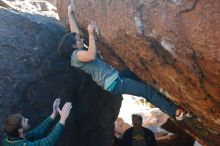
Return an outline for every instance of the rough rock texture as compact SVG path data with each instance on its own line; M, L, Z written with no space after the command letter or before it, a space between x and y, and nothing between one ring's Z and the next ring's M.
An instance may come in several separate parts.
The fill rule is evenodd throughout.
M73 104L71 115L66 124L66 127L58 145L63 146L70 146L74 145L81 146L111 146L115 119L119 110L121 99L120 97L114 97L105 92L92 81L91 77L70 66L69 58L60 57L56 55L56 50L59 40L66 31L64 27L54 19L42 16L43 15L34 15L26 13L19 13L0 7L0 116L0 125L2 125L4 120L8 115L19 112L30 119L32 125L36 125L38 123L52 112L52 103L55 98L60 97L62 102L71 101ZM0 133L0 140L4 134Z
M115 53L114 56L120 59L122 64L127 66L145 81L153 85L166 94L168 98L190 111L199 118L191 121L187 121L183 122L182 127L200 142L205 145L220 145L220 81L220 47L220 17L219 0L150 0L74 0L75 13L79 24L85 31L90 20L95 20L99 28L100 36L99 41L110 46L108 49ZM61 6L61 0L57 0L59 16L63 22L66 22L66 15L67 5L74 1L72 0L63 1ZM108 54L104 58L113 65L117 64L110 59ZM108 51L105 47L99 47L100 51L104 54Z
M70 0L64 0L66 1L58 0L56 2L57 10L59 17L62 23L68 27L69 27L68 24L68 14L67 16L68 8L67 10L69 3L70 5ZM61 14L62 11L63 14Z
M195 140L190 136L182 129L175 124L169 119L168 120L168 121L161 126L163 128L167 130L168 131L173 132L171 133L175 134L175 138L173 138L171 143L173 144L170 146L193 146Z
M46 1L40 0L8 0L1 0L0 2L0 6L7 7L5 8L10 8L17 11L22 12L26 12L34 14L45 15L43 16L53 17L57 19L59 19L59 18L56 12L56 7L50 3Z
M45 0L48 2L55 6L56 6L56 0Z

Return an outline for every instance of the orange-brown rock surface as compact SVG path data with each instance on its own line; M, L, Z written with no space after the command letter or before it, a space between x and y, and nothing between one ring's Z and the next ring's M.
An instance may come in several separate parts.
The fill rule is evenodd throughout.
M99 41L101 44L99 48L105 59L116 67L120 63L128 67L138 75L142 79L166 94L168 98L190 111L199 118L191 121L186 121L179 124L188 132L205 145L220 145L220 65L220 1L218 0L131 0L61 0L57 0L58 12L62 22L67 23L67 15L66 11L69 3L73 2L75 6L75 14L78 23L82 29L86 30L88 24L91 20L95 20L99 29L100 35ZM109 58L113 56L116 60ZM111 55L104 55L109 53L110 51Z

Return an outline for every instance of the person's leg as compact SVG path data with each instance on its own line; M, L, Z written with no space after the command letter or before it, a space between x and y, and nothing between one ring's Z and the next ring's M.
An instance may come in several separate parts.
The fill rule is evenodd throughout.
M136 81L142 82L142 80L134 73L129 69L127 68L119 72L119 77L122 78L127 78L132 79Z
M148 85L131 79L125 78L119 78L118 80L117 78L117 83L115 87L112 92L112 93L117 95L128 94L136 96L140 96L145 98L147 100L153 104L161 110L167 113L169 116L174 117L176 113L178 106L173 103L170 101L162 94L152 87Z

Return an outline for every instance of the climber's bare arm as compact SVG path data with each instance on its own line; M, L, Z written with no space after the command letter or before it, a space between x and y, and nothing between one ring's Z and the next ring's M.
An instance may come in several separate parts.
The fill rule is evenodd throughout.
M80 33L79 27L78 27L74 13L74 7L73 9L74 6L70 4L68 7L68 15L70 26L71 33L72 32L74 32L78 34Z
M88 28L87 28L89 36L89 46L87 51L83 50L79 50L77 53L77 58L78 56L79 61L84 62L88 62L92 61L96 59L97 51L95 40L94 33L94 26L90 24L89 24Z

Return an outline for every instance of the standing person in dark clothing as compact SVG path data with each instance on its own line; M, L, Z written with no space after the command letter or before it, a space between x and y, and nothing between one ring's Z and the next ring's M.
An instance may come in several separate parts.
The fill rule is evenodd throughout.
M30 127L28 119L24 117L20 114L15 114L10 116L6 119L4 124L3 126L3 130L7 136L3 139L2 144L4 146L53 146L58 140L63 130L65 123L65 122L69 115L72 105L70 102L65 103L61 111L60 110L60 115L61 117L59 121L48 136L44 137L46 133L47 132L54 121L55 117L58 115L59 109L60 99L56 99L54 102L53 107L53 111L51 115L42 122L39 126L32 130L28 131Z
M122 139L117 139L115 136L115 141L117 146L155 146L157 145L156 142L154 134L152 131L146 128L142 127L142 117L141 115L133 114L132 117L132 121L133 127L130 128L125 131L122 137Z

